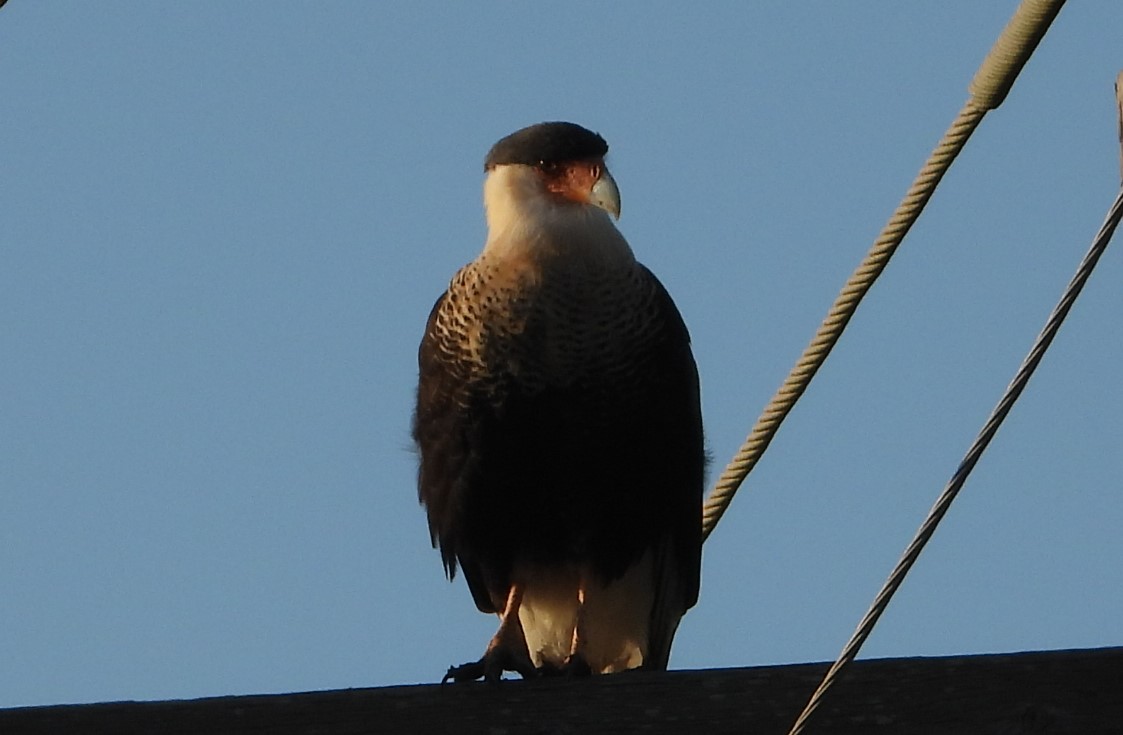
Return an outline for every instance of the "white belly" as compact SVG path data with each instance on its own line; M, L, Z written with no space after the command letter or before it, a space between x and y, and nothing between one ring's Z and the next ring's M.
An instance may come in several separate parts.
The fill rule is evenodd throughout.
M515 577L525 584L519 615L532 661L537 667L546 664L561 667L573 648L575 626L578 627L578 649L594 673L612 673L641 666L648 654L648 636L654 593L652 554L648 552L620 578L604 586L586 573L585 603L579 619L579 587L582 574L576 567L558 569L526 566L516 571Z

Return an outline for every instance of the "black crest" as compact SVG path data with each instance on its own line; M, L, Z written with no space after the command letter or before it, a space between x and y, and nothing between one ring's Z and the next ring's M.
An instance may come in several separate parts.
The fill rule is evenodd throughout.
M601 157L607 153L608 145L600 135L574 123L564 122L544 122L521 129L499 140L490 150L485 160L485 170L490 170L497 166L509 164L538 165Z

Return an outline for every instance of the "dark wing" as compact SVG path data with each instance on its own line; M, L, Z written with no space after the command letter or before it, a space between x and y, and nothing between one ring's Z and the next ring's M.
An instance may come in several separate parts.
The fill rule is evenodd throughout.
M479 611L487 613L499 612L505 604L513 555L511 531L518 519L509 500L521 487L508 469L511 446L504 438L510 431L521 432L525 423L505 415L510 374L500 368L485 376L473 371L465 355L471 350L456 311L476 295L461 287L459 273L446 293L439 298L431 311L419 350L419 383L412 433L420 454L418 482L419 501L426 507L432 544L439 548L449 580L461 569Z
M702 503L705 469L705 456L698 375L686 326L671 297L655 276L645 269L655 291L655 319L663 325L663 337L650 357L657 376L648 389L652 398L651 410L645 412L645 426L636 430L648 448L636 460L638 466L647 466L646 481L659 488L656 495L664 514L655 520L659 532L653 544L656 588L649 633L648 657L644 668L663 669L667 667L672 641L681 616L697 602L699 592L702 537Z
M418 476L419 501L426 507L431 539L435 548L439 545L447 576L453 579L457 569L460 529L458 507L466 485L471 487L478 463L478 456L473 450L471 438L471 417L465 406L466 398L467 367L459 362L456 355L443 349L438 329L438 320L441 308L450 295L446 292L436 302L429 316L418 354L419 376L417 400L411 433L420 452ZM478 608L483 612L498 611L476 567L470 566L464 569L466 579Z

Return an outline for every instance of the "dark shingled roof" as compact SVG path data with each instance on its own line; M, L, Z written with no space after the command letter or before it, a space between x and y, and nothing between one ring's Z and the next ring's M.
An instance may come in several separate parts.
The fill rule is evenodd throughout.
M496 166L509 164L537 165L600 157L607 153L608 145L600 135L573 123L565 122L544 122L521 129L499 140L490 150L485 160L485 170L490 170Z

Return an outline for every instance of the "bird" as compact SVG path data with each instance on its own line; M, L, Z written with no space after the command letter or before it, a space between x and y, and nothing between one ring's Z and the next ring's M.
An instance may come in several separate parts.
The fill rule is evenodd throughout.
M706 464L698 372L685 322L665 287L637 258L614 222L620 215L620 192L604 161L609 147L600 135L572 122L544 122L521 129L497 141L485 157L484 203L488 231L481 254L457 272L430 312L418 353L418 387L411 431L419 454L418 497L426 512L432 546L438 548L449 580L461 569L478 610L499 615L499 627L479 660L450 667L442 681L500 680L506 671L522 676L607 674L633 669L666 670L678 623L700 594L702 488Z

